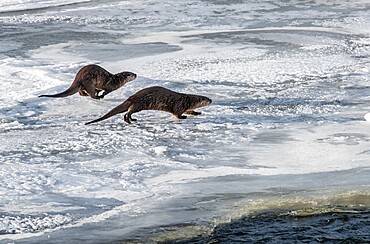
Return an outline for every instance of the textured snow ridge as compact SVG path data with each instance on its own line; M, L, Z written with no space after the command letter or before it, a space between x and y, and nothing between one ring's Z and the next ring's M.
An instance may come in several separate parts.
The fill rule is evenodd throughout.
M49 229L54 229L58 227L63 226L72 222L71 217L60 215L59 214L55 215L50 215L46 214L43 216L28 216L24 215L20 216L3 216L5 215L0 216L0 234L11 234L30 233L43 231Z

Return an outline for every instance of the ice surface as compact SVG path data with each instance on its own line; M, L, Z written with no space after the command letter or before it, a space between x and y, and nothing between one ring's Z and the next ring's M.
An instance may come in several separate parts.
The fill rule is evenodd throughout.
M0 240L21 240L37 243L47 240L106 241L124 240L149 233L157 226L188 223L199 224L223 217L241 201L258 201L267 196L276 200L282 195L295 198L298 191L308 198L316 192L333 193L360 189L368 194L368 179L370 135L368 128L369 96L370 59L369 10L366 2L298 1L279 3L268 1L143 1L24 1L1 1L0 6L0 74L1 78L0 119ZM177 91L204 95L213 99L213 105L199 109L203 114L179 121L165 112L144 111L134 115L139 121L126 125L121 114L87 127L84 123L102 115L140 89L153 85L160 85ZM95 62L113 73L129 70L138 74L137 79L99 101L75 95L63 99L37 98L41 94L61 92L69 86L80 67Z
M366 113L368 114L364 114L366 115L364 117L366 121L370 122L370 113Z
M21 11L38 9L50 7L61 6L78 3L84 2L88 2L91 0L61 0L57 1L53 0L36 0L38 1L30 0L2 0L0 4L0 13L2 12L6 12Z

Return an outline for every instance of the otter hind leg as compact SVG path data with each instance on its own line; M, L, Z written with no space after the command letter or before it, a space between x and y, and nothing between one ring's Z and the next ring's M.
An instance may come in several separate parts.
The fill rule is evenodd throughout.
M79 95L84 96L89 96L89 95L86 90L81 90L83 89L79 90Z
M132 116L133 112L130 111L128 112L124 115L124 118L125 122L129 123L130 124L132 123L130 122L137 121L137 119L133 119Z
M124 116L124 121L129 124L131 124L131 122L129 118L129 112L127 112Z

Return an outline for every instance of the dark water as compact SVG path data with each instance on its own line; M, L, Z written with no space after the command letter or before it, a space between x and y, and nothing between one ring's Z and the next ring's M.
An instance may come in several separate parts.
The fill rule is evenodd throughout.
M163 243L231 243L370 243L370 209L355 210L340 212L330 212L323 214L304 216L296 216L290 213L282 213L266 212L251 216L216 227L211 235L195 237L187 240L179 240L164 242Z

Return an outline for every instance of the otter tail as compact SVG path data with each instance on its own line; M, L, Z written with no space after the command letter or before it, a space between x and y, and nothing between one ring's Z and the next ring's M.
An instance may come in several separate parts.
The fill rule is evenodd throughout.
M129 108L131 106L131 102L127 101L124 102L118 106L114 108L109 112L100 118L97 119L86 123L84 124L87 125L93 123L95 123L106 119L117 114L126 112Z
M73 86L71 86L65 91L57 94L47 95L40 95L37 97L52 97L57 98L66 97L74 94L78 92L79 90L79 86L71 85Z

